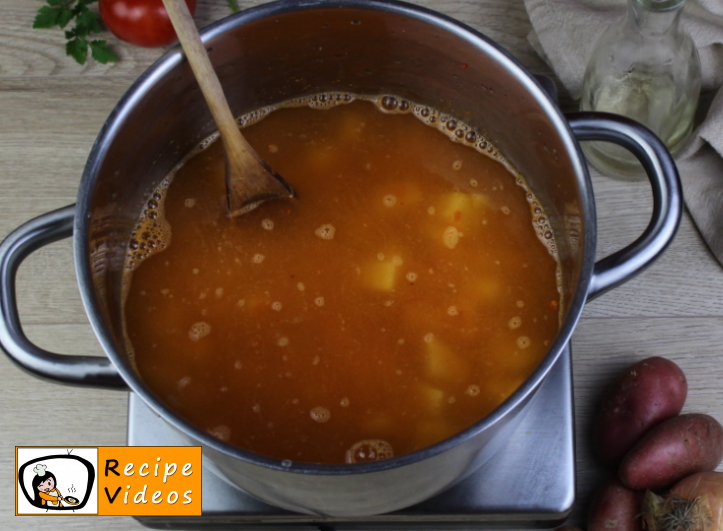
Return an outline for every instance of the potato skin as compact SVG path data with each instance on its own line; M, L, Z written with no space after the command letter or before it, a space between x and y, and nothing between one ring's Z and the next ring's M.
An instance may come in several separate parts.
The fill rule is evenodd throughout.
M714 470L723 458L723 427L713 418L704 414L687 414L675 417L660 424L645 434L624 457L619 467L619 478L624 485L635 490L657 490L669 487L686 476L699 472Z
M615 468L624 456L646 431L666 420L680 414L687 395L687 383L684 373L673 361L660 357L651 357L636 363L630 367L617 379L604 398L596 421L594 437L597 453L603 464Z
M593 498L591 509L588 514L588 531L638 531L642 530L641 506L644 493L626 488L617 477L612 476L597 490Z

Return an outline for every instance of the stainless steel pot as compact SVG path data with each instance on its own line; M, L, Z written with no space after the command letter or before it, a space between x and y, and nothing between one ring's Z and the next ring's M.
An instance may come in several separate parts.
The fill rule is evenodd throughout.
M210 466L224 478L262 500L288 510L321 515L358 516L389 512L422 501L466 476L494 454L523 417L525 409L571 335L585 303L644 269L661 254L675 234L681 213L681 193L675 164L661 142L651 133L636 123L609 115L589 113L563 116L537 82L516 60L483 35L439 13L402 3L377 0L286 0L257 7L218 22L201 33L236 115L268 104L323 91L345 91L364 94L394 94L459 117L486 132L531 185L544 207L554 228L563 270L564 319L558 336L541 365L520 388L494 412L463 432L424 450L378 462L354 465L321 465L284 462L245 451L214 438L180 418L144 385L125 355L121 322L121 287L125 249L138 215L150 193L181 157L215 128L188 66L178 48L167 53L139 78L109 116L88 158L76 204L41 216L16 229L0 246L0 345L20 367L41 378L69 384L134 391L185 438L189 445L202 445ZM37 348L23 335L16 306L15 275L21 261L37 248L72 234L79 287L88 316L108 358L62 356ZM589 177L577 140L608 140L627 147L641 159L652 183L654 208L651 223L637 242L595 264L596 228L595 206Z

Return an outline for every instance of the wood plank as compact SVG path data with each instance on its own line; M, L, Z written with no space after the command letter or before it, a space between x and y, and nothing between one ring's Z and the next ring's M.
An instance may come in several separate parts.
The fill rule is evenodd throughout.
M126 443L128 393L85 389L64 386L42 381L23 372L5 356L0 356L0 377L3 406L0 411L0 469L5 478L13 477L15 466L15 446L118 446ZM70 519L14 517L15 488L13 480L0 482L0 528L10 530L24 530L30 527L40 530L57 528L78 529L106 529L110 531L128 529L144 529L131 518L117 518L75 517ZM82 355L98 355L101 350L88 325L63 325L26 327L26 332L42 346L56 351Z
M79 77L65 78L32 78L0 79L0 106L3 110L3 118L0 123L0 196L3 202L3 214L0 223L0 232L6 234L16 226L31 217L74 202L79 181L87 158L97 134L109 114L134 78L128 76L119 78L92 78L92 82Z
M723 276L720 265L711 254L687 213L684 214L680 229L673 242L659 261L639 276L587 305L583 317L648 316L721 316L723 309ZM598 257L606 256L631 242L641 234L649 221L652 203L649 182L630 183L612 180L594 171L593 178L598 216Z
M651 318L647 319L593 319L581 321L572 339L574 396L575 402L578 502L571 521L572 525L584 525L591 494L609 472L597 463L592 448L592 428L599 404L606 389L626 367L639 360L652 356L663 356L679 364L688 379L689 391L683 413L699 412L709 414L723 422L723 411L720 382L723 377L723 366L717 362L723 342L723 319L719 318Z
M106 76L129 75L138 76L170 47L159 49L145 49L122 42L106 30L100 37L106 39L119 57L118 63L103 65L90 61L82 67L65 54L65 40L61 29L32 29L32 22L41 3L24 0L4 0L0 27L0 77L35 76ZM540 72L551 72L530 46L526 39L531 27L524 5L522 1L492 0L481 2L474 0L417 0L412 3L432 9L453 17L467 24L498 42L530 69ZM202 28L231 14L225 0L198 0L195 18L197 27ZM245 9L266 3L270 0L239 0L239 8Z
M0 22L0 77L37 76L116 76L129 75L136 77L172 46L161 48L141 48L121 41L108 31L99 34L97 38L106 39L118 57L118 62L104 65L88 60L85 65L79 65L65 53L65 39L63 33L59 28L43 29L32 29L35 14L42 3L38 1L18 0L4 0ZM195 19L198 27L202 28L231 13L227 3L223 1L201 0L198 4ZM246 1L241 0L238 5L244 8L264 2ZM90 8L97 11L97 5Z

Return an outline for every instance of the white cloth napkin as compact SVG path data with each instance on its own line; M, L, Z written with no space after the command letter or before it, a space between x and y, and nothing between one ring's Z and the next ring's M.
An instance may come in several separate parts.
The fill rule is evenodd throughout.
M683 186L686 205L698 228L717 259L723 264L723 90L719 90L723 84L723 0L689 0L684 8L682 24L691 35L698 49L701 60L703 91L718 91L703 123L697 128L676 158ZM618 23L625 16L627 0L524 0L533 28L528 38L531 45L552 68L573 98L579 98L585 69L598 38L612 24Z

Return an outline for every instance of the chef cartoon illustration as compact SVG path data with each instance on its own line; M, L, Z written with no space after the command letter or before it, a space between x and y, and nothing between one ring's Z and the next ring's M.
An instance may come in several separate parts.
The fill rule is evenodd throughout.
M36 505L41 505L47 508L56 508L63 507L63 497L57 487L57 481L53 473L47 470L47 465L38 463L32 470L36 474L32 482Z
M83 514L97 514L98 500L96 482L96 469L98 461L98 448L94 447L64 448L16 447L16 463L17 467L16 486L16 515L35 515L44 514L49 515L72 514L79 512Z

